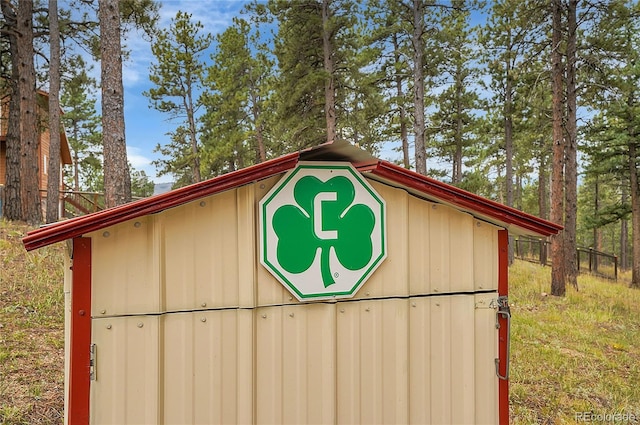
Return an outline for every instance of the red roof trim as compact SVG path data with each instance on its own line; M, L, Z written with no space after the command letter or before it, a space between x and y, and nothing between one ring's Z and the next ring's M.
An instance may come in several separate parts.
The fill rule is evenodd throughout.
M57 223L28 233L23 242L26 249L31 250L72 238L138 217L159 212L191 201L281 173L294 168L298 162L312 155L309 159L326 159L350 161L362 172L367 172L439 200L493 221L498 225L513 226L545 237L559 232L563 227L531 215L419 174L386 161L378 160L351 145L335 143L322 145L308 150L287 155L163 194L92 214ZM340 157L334 159L331 155Z
M458 207L479 213L503 223L516 226L544 236L548 236L558 233L563 227L551 222L534 216L447 184L396 165L386 161L379 161L375 168L366 167L373 174L397 182L405 186L434 197Z
M138 217L159 212L191 201L281 173L295 167L299 158L299 153L298 152L213 178L205 181L181 188L156 196L54 224L29 232L23 240L23 244L28 251L75 237Z

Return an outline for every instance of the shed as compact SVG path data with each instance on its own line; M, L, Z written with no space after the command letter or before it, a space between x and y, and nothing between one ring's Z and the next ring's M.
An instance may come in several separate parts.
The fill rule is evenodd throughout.
M507 263L508 233L547 236L557 233L562 227L376 158L346 142L334 142L281 157L167 193L31 231L23 240L27 250L67 240L69 257L65 275L66 313L66 423L72 424L213 423L508 423L508 375L509 327Z

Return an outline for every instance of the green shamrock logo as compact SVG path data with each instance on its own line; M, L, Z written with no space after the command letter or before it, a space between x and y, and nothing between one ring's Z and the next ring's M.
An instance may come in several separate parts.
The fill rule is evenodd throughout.
M371 208L363 204L352 205L355 195L354 185L347 177L337 176L324 182L313 176L304 176L296 183L294 189L294 198L297 205L284 205L276 210L273 217L273 228L278 238L277 249L277 257L281 266L290 273L301 273L311 267L319 248L322 280L325 288L335 283L334 276L330 268L330 254L332 247L339 262L348 270L358 270L366 266L372 258L373 248L371 236L375 225L375 216Z

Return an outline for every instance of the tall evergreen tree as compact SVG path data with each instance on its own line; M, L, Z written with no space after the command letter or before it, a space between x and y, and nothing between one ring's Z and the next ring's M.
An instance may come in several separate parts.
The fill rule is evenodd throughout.
M222 172L257 163L266 160L271 143L265 113L268 109L269 84L273 63L266 52L267 47L261 44L259 31L252 33L250 23L243 19L236 18L233 25L216 37L216 50L211 56L212 64L208 69L205 85L207 89L202 99L207 111L202 115L203 133L203 167L209 175L216 175Z
M61 118L68 137L72 158L72 171L68 184L76 191L84 190L98 192L104 192L104 184L102 170L102 158L101 141L102 135L100 129L101 119L95 109L96 99L89 94L96 90L96 81L88 75L92 69L81 56L76 55L68 59L61 92L61 104L65 112Z
M593 127L604 131L591 131L590 143L596 146L602 143L598 138L604 140L611 139L611 134L615 135L615 149L606 151L615 157L615 170L626 171L620 177L620 181L628 182L628 188L623 189L621 195L628 195L631 201L632 243L632 287L640 287L640 191L638 175L638 135L640 126L638 101L640 80L640 72L637 65L640 61L640 27L640 5L637 1L618 0L600 4L593 10L595 14L593 24L587 31L587 49L583 74L588 83L585 93L589 106L599 113ZM603 162L602 156L595 154L593 162Z
M561 47L562 37L562 0L552 0L552 39L551 62L552 66L551 73L552 78L553 108L552 116L553 126L553 157L551 199L551 220L561 225L564 221L564 200L565 196L564 189L565 141L563 129L563 68ZM564 296L566 292L566 277L564 253L564 236L562 232L551 237L551 250L552 272L551 295Z
M192 172L192 182L201 182L201 171L196 113L200 103L199 99L205 68L200 59L202 52L209 48L213 37L209 34L205 35L199 35L203 27L199 21L191 22L192 15L179 11L173 19L169 29L159 31L152 45L152 51L157 60L157 64L152 64L149 77L154 86L144 93L150 100L151 105L156 109L169 115L171 119L181 119L185 120L180 124L186 131L187 140L190 147L190 168Z
M451 182L456 185L461 185L463 180L463 161L469 154L468 149L470 145L474 143L474 138L477 131L477 119L475 115L480 106L479 98L474 86L478 78L478 71L474 69L472 63L478 59L477 50L471 42L475 38L469 25L470 11L468 3L463 0L451 2L452 10L444 13L440 10L442 28L437 39L446 52L440 65L442 74L445 79L444 84L444 89L437 99L435 106L437 110L432 117L432 128L437 130L428 131L429 138L435 141L436 155L447 159L451 165Z

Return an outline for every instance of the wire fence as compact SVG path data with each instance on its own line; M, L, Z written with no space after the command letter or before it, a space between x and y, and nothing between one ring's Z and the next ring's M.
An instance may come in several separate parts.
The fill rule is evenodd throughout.
M617 256L590 248L578 247L577 249L578 271L582 273L589 273L613 280L617 280L618 276L618 261ZM538 263L544 265L551 265L551 260L549 256L551 242L544 240L520 236L514 240L514 257L523 260Z

